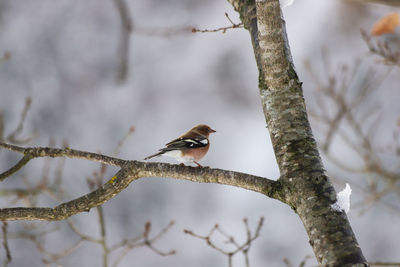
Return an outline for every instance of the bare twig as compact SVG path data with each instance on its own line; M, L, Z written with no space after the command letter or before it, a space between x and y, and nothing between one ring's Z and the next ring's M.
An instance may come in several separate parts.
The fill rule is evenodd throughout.
M214 29L198 29L194 27L168 28L146 28L136 27L134 28L133 24L133 20L129 12L128 6L125 0L113 0L121 21L121 32L119 46L118 51L118 76L117 78L118 82L125 82L129 71L129 53L131 44L130 37L133 31L137 34L143 34L153 36L161 36L168 37L173 35L192 32L193 33L199 32L203 33L208 32L220 32L225 33L227 30L237 28L242 28L244 24L240 23L234 23L226 12L225 15L229 21L233 25Z
M96 208L97 210L100 229L100 239L95 241L95 243L99 243L102 247L103 251L103 266L106 267L108 266L109 249L107 244L106 235L105 219L104 215L103 208L102 206L97 206ZM100 168L100 173L93 178L92 180L88 179L89 188L92 190L96 187L97 187L101 186L102 180L106 169L106 165L102 164ZM85 238L85 240L90 241L94 240L95 239L91 239ZM75 231L76 234L79 231ZM83 238L83 235L80 236ZM69 224L72 225L72 223Z
M31 97L27 97L25 101L25 104L23 109L21 113L21 116L16 128L9 134L6 137L5 133L4 116L2 112L0 110L0 142L5 141L18 144L24 144L29 142L34 138L36 134L35 132L29 137L22 139L18 136L22 133L26 118L28 113L31 106L32 101Z
M196 27L192 26L180 27L172 28L158 28L140 27L136 27L134 32L136 33L134 34L139 34L151 36L155 36L168 37L173 35L182 34L186 34L191 32L194 33L202 33L221 32L226 34L227 30L239 28L243 28L244 27L242 22L236 23L235 24L226 12L225 15L231 24L230 26L221 27L213 29L200 29Z
M157 234L152 238L148 238L151 230L151 223L149 220L145 225L145 230L143 236L144 240L144 244L153 251L161 256L166 256L175 254L176 253L175 249L168 252L164 252L158 249L153 246L153 243L159 239L166 233L168 232L170 228L174 225L174 221L170 221L168 225L165 227Z
M32 99L33 98L29 97L27 98L26 98L24 107L21 113L21 117L18 124L16 129L7 136L6 139L7 140L12 143L18 143L20 144L29 142L32 138L33 137L31 137L24 139L19 139L18 137L21 133L23 129L26 117L31 106L32 100Z
M189 26L177 28L170 27L172 28L159 28L139 27L135 28L135 34L138 34L150 36L164 37L168 37L180 34L197 33L208 33L219 32L226 33L228 30L238 28L243 28L243 24L242 23L238 23L238 24L212 29L200 29L196 27L192 26Z
M117 80L120 82L124 82L126 80L129 69L129 62L130 40L130 36L132 32L133 28L133 21L129 12L128 6L125 0L113 0L121 20L121 32L118 53L119 64L118 69L118 76Z
M194 237L205 241L207 244L209 246L215 250L227 256L228 260L228 266L232 267L232 260L233 256L237 254L238 252L242 252L244 256L245 260L246 267L249 267L249 262L248 253L252 244L254 240L258 238L260 234L260 231L263 225L264 219L265 218L261 217L258 224L256 229L254 235L252 234L248 224L247 217L243 221L245 226L247 239L244 243L240 245L233 236L229 235L224 231L221 228L217 223L206 236L199 235L190 230L184 230L184 233L188 234ZM225 243L233 245L235 249L229 251L217 245L212 241L212 236L217 232L227 239Z
M198 33L197 32L201 33L205 33L218 32L226 33L227 30L232 29L239 28L243 28L243 24L241 23L233 25L230 26L222 27L214 29L203 29L193 28L190 30L194 33Z
M58 228L54 228L52 229L48 229L44 231L41 231L33 233L24 232L10 233L8 234L9 238L18 239L25 239L31 241L42 255L42 261L46 264L56 263L57 264L60 259L71 254L75 249L77 249L82 242L82 238L73 244L69 247L57 253L51 252L45 247L45 237L51 233L52 233L60 229ZM30 224L30 232L37 226Z
M73 220L69 219L67 221L68 225L72 231L82 239L91 242L101 244L101 240L100 239L96 239L91 237L87 235L82 233L78 228L72 221Z
M105 223L104 215L102 206L98 206L97 208L99 220L100 229L101 243L103 251L103 266L106 267L108 266L108 260L109 250L107 244L106 236Z
M115 156L119 155L121 149L124 144L131 135L135 132L135 127L131 125L128 131L124 137L119 141L116 147L113 152L113 156Z
M2 224L3 242L3 246L5 251L6 257L6 258L3 262L3 266L7 266L12 260L11 253L8 244L7 229L8 231L8 224L7 222L3 222Z
M174 223L172 220L171 222L152 238L149 238L150 233L151 229L151 222L146 222L144 231L142 235L129 240L125 240L109 248L109 251L114 251L118 249L123 248L119 256L112 266L114 267L118 266L118 265L127 254L129 252L134 248L146 246L147 247L157 254L161 256L168 256L173 255L177 252L174 249L168 252L164 252L154 247L154 243L159 239L166 233L167 233Z
M15 165L8 170L0 174L0 181L2 181L5 179L18 171L24 166L33 158L28 155L25 155L22 159L18 161Z
M43 262L46 264L54 263L58 263L59 260L69 255L75 251L81 245L83 240L79 239L81 240L76 241L73 245L68 248L63 250L63 251L56 253L49 252L38 239L33 239L32 242L36 245L38 249L43 255L47 256L47 258L43 258Z
M0 111L0 141L3 141L4 137L4 116L3 112Z
M219 32L226 33L227 30L232 29L239 28L243 28L243 24L242 22L238 23L234 23L226 12L225 11L225 15L227 19L228 19L231 24L230 26L222 27L214 29L202 29L192 28L192 32L194 33L198 32L202 33L211 32Z

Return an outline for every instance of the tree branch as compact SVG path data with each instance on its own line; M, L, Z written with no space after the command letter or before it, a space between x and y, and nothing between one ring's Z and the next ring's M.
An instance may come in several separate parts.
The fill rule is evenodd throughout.
M400 6L400 1L396 0L357 0L357 1L365 4L369 3L373 3L386 5L395 6Z
M302 220L310 239L310 243L321 266L347 266L351 264L365 264L366 262L345 214L341 212L335 212L330 205L336 200L336 193L325 172L308 119L302 89L302 84L299 80L293 64L286 33L285 23L282 17L279 0L228 0L240 14L245 28L249 30L259 72L259 85L261 100L265 117L281 175L279 179L286 198L283 202L287 203L292 207Z
M133 28L133 21L129 12L128 6L125 0L114 0L115 6L117 10L120 17L121 23L121 27L120 40L118 52L118 61L119 59L118 65L117 82L125 82L128 74L129 68L129 60L130 42L130 38Z
M76 150L68 148L62 149L43 147L24 148L4 143L0 143L0 147L35 157L59 157L80 158L121 167L121 169L107 182L95 190L85 195L52 208L39 207L35 208L29 208L21 207L0 209L0 220L6 221L11 220L47 220L49 221L62 220L81 212L88 211L92 208L100 205L114 197L124 189L132 182L140 178L151 177L165 177L204 183L213 183L229 185L239 187L260 193L280 200L284 200L280 182L270 180L265 178L243 173L206 167L201 168L186 166L175 165L164 163L150 163L135 161L128 161L99 154Z
M122 159L107 156L96 153L89 152L71 149L72 148L67 147L63 149L46 147L30 147L26 148L2 142L0 142L0 148L4 148L8 150L20 153L24 155L25 160L21 160L13 167L4 173L0 174L0 181L5 179L7 177L3 177L7 172L11 172L9 175L13 174L16 171L12 172L10 171L20 165L19 169L24 165L30 160L34 158L43 157L62 157L84 159L99 162L108 165L116 166L120 167L124 165L127 161Z
M8 224L7 222L3 222L2 226L3 240L3 244L6 256L6 258L3 263L3 266L7 266L12 260L11 254L8 243L8 236L7 238L8 232Z
M30 156L26 155L22 158L22 159L18 161L15 165L8 170L0 174L0 181L2 181L8 177L15 173L28 163L32 158Z

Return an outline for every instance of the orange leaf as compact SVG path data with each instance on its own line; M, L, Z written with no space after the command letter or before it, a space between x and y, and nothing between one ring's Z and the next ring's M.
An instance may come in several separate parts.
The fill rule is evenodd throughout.
M400 18L398 13L392 13L386 15L376 22L372 29L371 34L371 35L376 36L378 36L389 33L393 33L396 27L397 26L398 26L400 22Z

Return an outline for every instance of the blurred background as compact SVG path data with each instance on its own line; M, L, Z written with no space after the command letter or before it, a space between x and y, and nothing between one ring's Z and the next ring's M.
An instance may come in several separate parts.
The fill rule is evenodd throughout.
M240 23L239 17L227 1L194 0L126 0L125 8L119 0L58 0L0 0L0 54L6 53L0 65L0 111L5 125L4 137L17 128L27 97L32 101L19 139L26 145L62 147L67 144L72 148L111 155L132 126L135 130L120 149L119 158L139 160L155 152L166 143L199 123L207 124L217 131L211 138L211 148L201 163L209 167L233 170L276 179L279 175L258 94L258 73L248 32L242 28L230 29L225 32L192 33L191 28L211 30L232 25L224 13L235 23ZM399 66L385 66L369 50L360 33L361 28L369 32L374 23L385 14L400 11L392 7L337 0L301 0L283 10L294 62L303 86L313 131L320 145L324 162L337 190L343 189L346 181L353 187L352 207L348 216L365 256L370 261L399 261L400 213L398 182L399 154L397 139L400 109ZM254 231L262 215L265 219L259 238L253 242L249 254L250 266L297 266L308 255L314 256L301 221L288 206L253 192L231 187L158 178L145 178L135 182L113 199L103 205L107 243L111 245L142 234L146 221L152 222L151 237L173 220L176 224L153 245L161 251L177 250L176 255L162 256L145 247L136 248L127 254L117 266L228 266L227 257L207 246L206 242L183 233L184 228L205 236L216 223L240 242L246 242L246 230L242 218L248 218L250 230ZM28 205L52 206L88 193L87 178L99 171L99 164L81 160L66 160L60 175L61 160L36 159L2 183L1 207ZM74 245L80 237L64 222L9 222L9 245L13 260L8 266L43 266L46 255L31 239L17 233L47 233L40 236L46 251L57 253ZM63 266L99 266L103 265L101 245L83 241L79 247L57 261ZM339 111L334 91L350 101L347 105L356 107L353 120L372 131L364 135L348 120L333 130L331 118ZM59 176L56 196L48 193L33 197L7 195L7 190L18 188L34 188L46 174L50 184ZM100 228L97 212L94 208L89 213L76 215L71 220L80 232L99 238ZM2 150L0 154L0 167L3 172L20 158L18 154ZM367 166L372 153L382 164L381 168L394 173L391 181ZM234 255L233 266L245 266L243 255ZM106 180L118 170L110 167L105 172ZM120 255L115 253L110 255L110 267ZM316 266L316 260L308 259L306 266ZM397 43L394 36L380 41ZM219 237L215 237L219 245L226 246ZM174 163L167 158L154 159ZM337 159L344 161L347 166L341 166ZM368 147L365 137L373 143Z

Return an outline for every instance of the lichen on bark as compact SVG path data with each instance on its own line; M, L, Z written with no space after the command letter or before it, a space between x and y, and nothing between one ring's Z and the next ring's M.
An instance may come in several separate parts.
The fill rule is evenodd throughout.
M366 266L367 264L355 237L345 213L334 211L330 205L335 201L336 193L325 172L308 119L301 83L295 70L291 55L284 22L280 8L279 0L228 0L240 14L245 27L250 33L257 65L259 70L259 90L264 113L280 172L279 187L275 187L282 193L275 192L275 194L282 197L282 201L291 206L301 219L310 239L310 243L321 266ZM255 18L250 11L256 9ZM250 12L252 17L247 17Z

